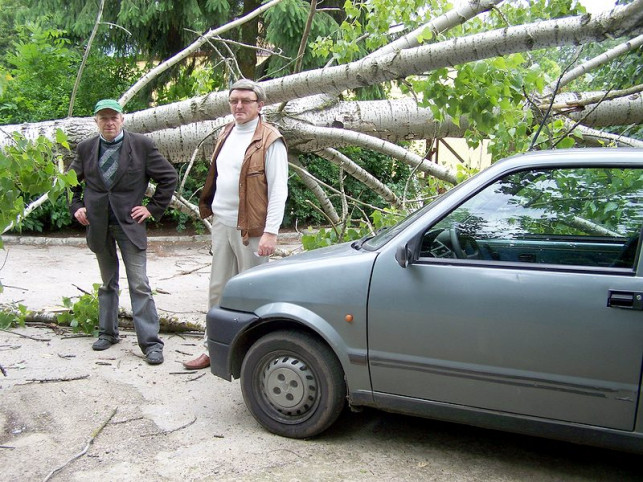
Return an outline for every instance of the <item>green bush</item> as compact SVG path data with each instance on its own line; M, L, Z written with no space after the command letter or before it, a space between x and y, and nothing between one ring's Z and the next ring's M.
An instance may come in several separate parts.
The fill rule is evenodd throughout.
M10 67L6 70L0 69L0 124L14 124L64 118L68 115L71 94L83 56L82 50L71 45L64 31L53 29L47 30L33 24L18 27L18 34L10 51L5 54L3 64ZM101 98L117 96L126 89L136 80L139 73L134 59L109 56L99 52L92 52L86 64L76 97L73 114L78 116L91 115L96 101ZM137 98L128 103L128 109L134 110L147 106L142 100Z
M12 304L9 306L5 306L0 309L0 329L6 329L17 326L25 327L25 321L27 313L27 307L21 304Z
M98 301L98 290L101 285L97 283L93 285L93 291L85 293L79 297L78 301L74 302L68 297L63 297L63 305L71 311L58 315L57 319L59 324L69 325L75 333L81 332L98 336L98 316L99 312Z
M322 228L317 231L310 229L302 236L302 245L305 250L311 250L344 242L353 241L375 233L380 230L394 225L409 213L405 211L399 211L392 209L386 209L381 211L374 211L370 217L370 223L366 223L364 220L360 221L357 227L350 227L340 230L337 228Z
M72 219L70 214L67 200L63 197L59 197L53 203L47 202L34 210L29 216L22 220L20 225L11 230L12 233L32 233L55 232L68 227L72 225Z
M346 155L401 197L405 194L404 190L406 181L411 172L411 167L385 155L357 147L353 147L339 150ZM291 227L305 225L328 225L328 220L322 214L317 200L296 174L289 179L289 195L286 207L286 213L283 225ZM337 189L340 188L338 166L311 154L304 154L299 156L300 160L311 174L321 181ZM389 203L381 198L359 181L350 176L345 175L343 186L344 192L349 196L369 205L381 208L389 207ZM333 194L330 199L337 211L341 213L341 200L338 194ZM359 223L363 216L361 210L356 210L352 216L349 224ZM413 185L406 195L413 197L417 195Z

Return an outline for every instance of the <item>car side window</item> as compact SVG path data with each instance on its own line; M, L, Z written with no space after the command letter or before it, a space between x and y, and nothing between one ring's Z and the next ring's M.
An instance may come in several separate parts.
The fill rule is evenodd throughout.
M640 249L643 220L643 170L634 168L601 168L530 169L513 173L488 186L454 210L424 233L419 258L451 258L490 261L590 267L613 267L634 269Z

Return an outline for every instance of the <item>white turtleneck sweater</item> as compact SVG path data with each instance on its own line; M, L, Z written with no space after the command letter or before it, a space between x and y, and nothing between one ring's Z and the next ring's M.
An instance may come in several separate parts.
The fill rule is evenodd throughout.
M217 175L215 195L212 204L212 210L214 214L222 224L231 227L237 227L239 203L239 180L241 168L245 152L251 141L259 121L259 117L244 124L236 124L222 147L217 158ZM278 234L279 228L283 219L287 194L288 166L286 146L279 138L269 146L266 153L265 169L268 187L268 204L266 224L264 232Z

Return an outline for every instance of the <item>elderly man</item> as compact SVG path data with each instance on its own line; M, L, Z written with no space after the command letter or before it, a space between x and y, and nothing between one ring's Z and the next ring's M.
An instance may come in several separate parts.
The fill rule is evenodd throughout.
M145 221L152 217L159 219L169 204L177 182L177 171L158 151L153 141L142 135L123 131L124 119L121 106L116 100L106 99L96 103L94 112L99 135L83 141L77 145L77 156L71 167L84 184L74 189L70 210L75 219L87 228L86 237L88 246L96 255L102 280L98 294L99 302L99 339L92 344L93 350L104 350L119 342L118 318L119 298L119 263L117 251L118 246L127 275L135 329L139 346L149 364L156 365L163 363L163 342L159 337L159 320L146 272L146 256L147 238ZM147 204L142 205L149 179L157 182L156 191Z
M233 276L245 270L266 262L275 250L279 228L283 219L287 194L288 164L286 146L280 133L274 126L262 121L260 114L266 98L263 88L253 81L243 79L233 84L229 91L229 102L234 121L224 127L216 142L211 164L199 202L200 215L203 219L213 214L212 233L212 246L213 256L209 292L209 308L218 305L224 285ZM208 354L204 353L197 358L184 363L186 369L202 369L211 365Z

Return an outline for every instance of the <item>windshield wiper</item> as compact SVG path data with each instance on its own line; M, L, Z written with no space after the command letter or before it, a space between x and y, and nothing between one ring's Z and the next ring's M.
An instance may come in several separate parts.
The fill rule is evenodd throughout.
M361 249L363 244L374 237L374 235L368 235L361 238L351 243L351 247L357 250Z

